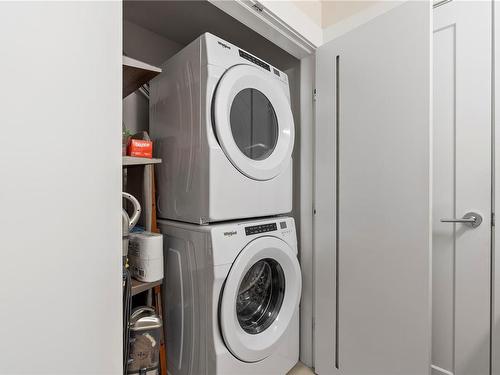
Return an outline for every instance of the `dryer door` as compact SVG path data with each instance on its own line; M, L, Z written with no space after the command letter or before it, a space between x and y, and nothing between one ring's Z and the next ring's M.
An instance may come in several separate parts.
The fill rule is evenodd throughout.
M222 77L217 87L213 101L213 115L214 125L220 145L231 162L240 172L253 179L260 180L269 180L281 173L288 165L290 161L294 139L294 127L293 118L288 97L281 87L282 83L259 68L249 65L238 65L229 69Z
M248 244L240 253L233 264L226 280L220 305L220 322L222 334L227 347L238 359L247 362L254 362L262 360L272 354L291 322L299 303L301 292L301 276L299 264L296 255L290 246L283 241L275 237L265 236L256 239Z

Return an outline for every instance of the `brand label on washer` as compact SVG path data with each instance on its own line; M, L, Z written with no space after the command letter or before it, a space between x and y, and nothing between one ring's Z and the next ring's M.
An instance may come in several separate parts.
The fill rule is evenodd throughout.
M237 231L227 231L229 232L224 232L224 236L230 237L237 234Z

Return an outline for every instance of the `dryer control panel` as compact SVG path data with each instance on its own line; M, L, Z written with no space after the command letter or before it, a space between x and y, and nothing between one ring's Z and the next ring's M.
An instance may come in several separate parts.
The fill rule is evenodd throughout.
M242 64L255 65L270 73L270 78L272 77L278 79L288 85L288 78L287 74L281 71L267 62L240 48L209 33L205 33L200 37L205 46L200 49L206 55L201 57L203 64L213 65L227 69L232 66Z
M239 50L239 56L269 71L271 71L270 66L270 65L259 59L240 49ZM273 68L276 74L277 69L275 69ZM279 76L279 71L277 75Z

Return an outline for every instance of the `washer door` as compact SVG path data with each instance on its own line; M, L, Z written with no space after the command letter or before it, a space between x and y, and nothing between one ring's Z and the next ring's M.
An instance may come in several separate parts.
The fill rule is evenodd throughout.
M283 241L275 237L266 236L255 239L242 250L232 266L224 286L220 307L220 322L222 334L227 347L238 359L247 362L254 362L262 360L272 354L290 324L299 303L301 292L301 273L297 258L290 246Z
M293 118L288 98L275 79L271 78L258 68L250 65L238 65L231 68L224 74L219 82L213 101L213 109L214 125L220 145L231 162L240 172L253 179L260 180L269 180L281 173L287 166L290 161L294 139L294 127Z

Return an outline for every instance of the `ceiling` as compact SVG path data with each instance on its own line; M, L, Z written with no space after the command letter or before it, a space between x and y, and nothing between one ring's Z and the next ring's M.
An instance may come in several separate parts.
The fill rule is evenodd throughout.
M326 1L322 0L321 3L321 7L322 27L325 28L335 24L367 9L381 2L373 0L365 1L358 0L354 1Z
M179 44L186 45L205 32L209 32L254 54L282 70L286 70L297 62L295 58L266 39L216 7L207 1L123 1L123 18Z
M365 10L370 7L382 2L381 0L370 0L366 1L360 0L290 0L291 3L297 7L317 25L323 28L326 28L346 19ZM382 0L386 2L389 0Z

